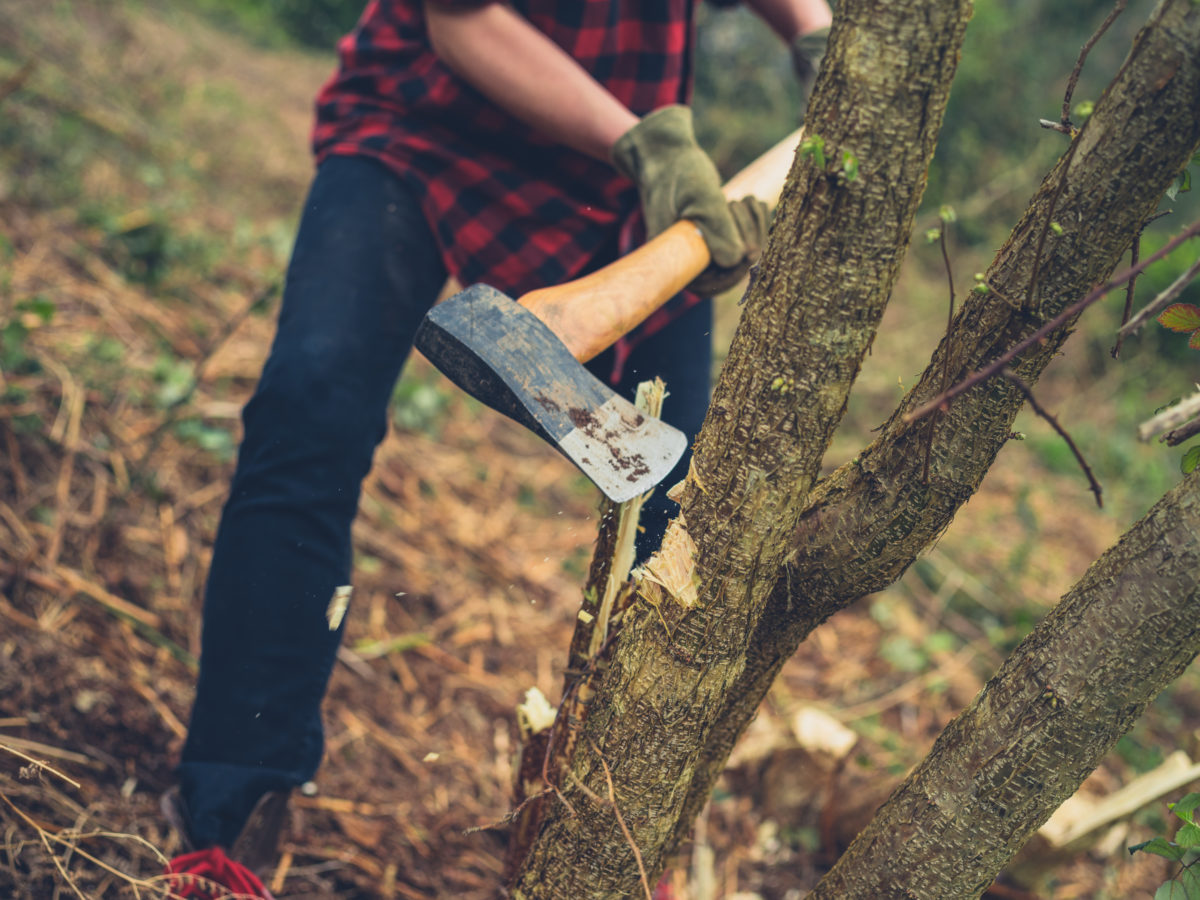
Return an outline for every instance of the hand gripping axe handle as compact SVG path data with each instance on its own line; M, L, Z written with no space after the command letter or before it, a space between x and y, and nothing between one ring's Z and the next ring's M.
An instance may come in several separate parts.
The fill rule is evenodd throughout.
M448 377L479 400L530 428L558 449L614 501L623 502L653 487L668 474L686 448L687 438L676 429L642 414L581 365L628 333L707 268L711 257L698 227L684 219L624 257L578 280L528 293L516 300L486 285L473 285L434 307L422 322L415 339L416 347ZM773 206L777 201L803 131L790 135L731 179L722 189L730 200L753 194Z

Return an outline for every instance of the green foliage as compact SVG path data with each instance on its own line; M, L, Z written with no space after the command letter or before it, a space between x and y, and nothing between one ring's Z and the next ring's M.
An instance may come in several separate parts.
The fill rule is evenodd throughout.
M27 343L28 336L35 329L49 323L55 314L55 305L43 295L39 294L16 303L13 308L13 313L0 328L0 371L12 374L31 374L40 371L40 365L32 354Z
M160 407L166 409L179 405L191 394L194 388L194 365L191 361L164 354L156 360L152 375L158 387L155 399Z
M195 6L212 18L227 25L232 24L239 30L269 46L295 43L321 50L331 50L338 39L353 27L365 4L363 0L194 0Z
M1193 349L1200 349L1200 307L1190 304L1180 303L1170 305L1160 313L1156 320L1161 324L1172 331L1186 333L1190 335L1188 346Z
M1195 810L1200 807L1200 793L1190 793L1176 803L1168 804L1168 808L1182 823L1173 841L1157 835L1150 840L1128 847L1130 854L1141 852L1159 856L1182 865L1180 870L1169 880L1159 887L1154 896L1155 900L1200 900L1200 828L1194 820Z
M850 149L843 151L843 162L842 169L843 177L848 181L853 181L857 179L859 170L859 164L857 158Z
M826 164L825 149L825 141L820 135L812 134L805 137L800 143L799 154L801 158L811 158L818 169L824 169Z
M418 432L437 437L448 414L453 395L437 373L431 372L423 375L410 369L399 381L393 394L393 420L397 427L404 430Z
M198 419L185 419L174 426L175 435L181 440L213 454L219 461L226 462L233 458L236 448L236 442L230 429L210 424Z
M1184 454L1181 459L1181 472L1185 475L1189 474L1196 469L1197 465L1200 464L1200 443L1190 447Z

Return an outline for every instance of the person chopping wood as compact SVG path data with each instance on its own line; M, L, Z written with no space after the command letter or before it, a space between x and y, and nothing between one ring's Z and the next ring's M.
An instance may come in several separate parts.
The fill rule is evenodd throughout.
M710 399L712 296L738 282L757 255L766 235L766 209L757 200L725 201L716 168L694 137L690 108L695 0L556 3L549 0L371 0L355 29L339 43L340 68L319 94L313 140L317 166L289 264L276 335L255 393L243 412L244 437L215 543L205 596L200 674L176 787L164 799L164 809L188 850L167 867L173 891L182 897L269 896L257 874L273 857L290 790L314 777L323 749L320 708L341 636L324 618L332 594L351 580L351 525L375 448L385 434L387 407L417 327L450 274L462 284L486 283L513 296L593 271L684 217L698 224L714 261L701 277L631 334L588 366L627 397L640 382L660 375L671 389L664 419L694 439ZM818 68L831 15L825 0L747 0L789 45L807 92ZM658 547L673 505L658 491L643 508L639 557ZM687 474L686 454L666 483Z

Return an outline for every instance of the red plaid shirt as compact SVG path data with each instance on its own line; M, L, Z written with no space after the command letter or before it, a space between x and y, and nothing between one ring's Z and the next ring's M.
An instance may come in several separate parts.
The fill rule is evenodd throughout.
M318 161L334 154L365 155L380 159L416 190L449 270L464 286L483 281L515 297L533 289L565 281L632 248L636 230L637 194L632 184L609 165L544 138L487 99L444 66L430 47L421 0L370 0L355 30L339 41L340 67L319 94L313 144ZM551 0L511 0L514 8L565 50L636 115L690 99L692 76L691 51L695 0L585 0L573 4ZM675 301L643 326L643 334L655 331L695 297ZM450 0L476 6L479 0Z

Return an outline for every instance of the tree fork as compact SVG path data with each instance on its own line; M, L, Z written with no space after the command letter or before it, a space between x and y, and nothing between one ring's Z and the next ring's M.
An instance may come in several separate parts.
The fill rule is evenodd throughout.
M922 422L904 423L904 415L941 392L943 355L952 354L952 382L982 367L1107 278L1175 176L1188 163L1200 140L1200 7L1187 0L1163 0L1136 39L1131 54L1076 139L1082 141L1068 172L1062 162L1050 173L987 272L988 295L968 294L947 339L943 339L922 377L886 423L879 437L855 459L815 486L792 539L793 552L780 569L761 624L752 636L746 665L732 689L699 765L673 842L686 839L688 824L705 802L737 738L748 725L779 670L811 631L836 611L895 582L922 551L938 537L977 488L1006 440L1024 399L1015 388L997 379L976 387L951 403L934 432L930 482L922 480ZM1046 245L1034 302L1023 302L1045 213L1062 185L1054 215L1065 231ZM1013 368L1032 385L1069 335L1069 326L1019 357Z
M903 0L882 6L865 0L841 2L819 83L807 116L810 133L822 137L830 161L801 156L793 168L747 307L696 450L695 474L686 483L680 515L663 543L695 544L694 593L658 591L654 603L631 606L562 788L578 815L553 802L513 887L514 897L619 897L638 891L640 879L634 855L611 809L591 802L587 795L608 796L605 768L612 772L615 800L650 873L657 877L683 808L698 756L744 665L744 650L789 548L803 500L811 487L863 356L872 341L911 233L971 7L970 1Z
M980 896L1021 846L1078 787L1163 688L1182 673L1200 651L1200 472L1196 471L1175 487L1110 549L1017 648L969 707L947 726L924 761L901 784L810 896L810 900L844 900L913 897L953 900Z

